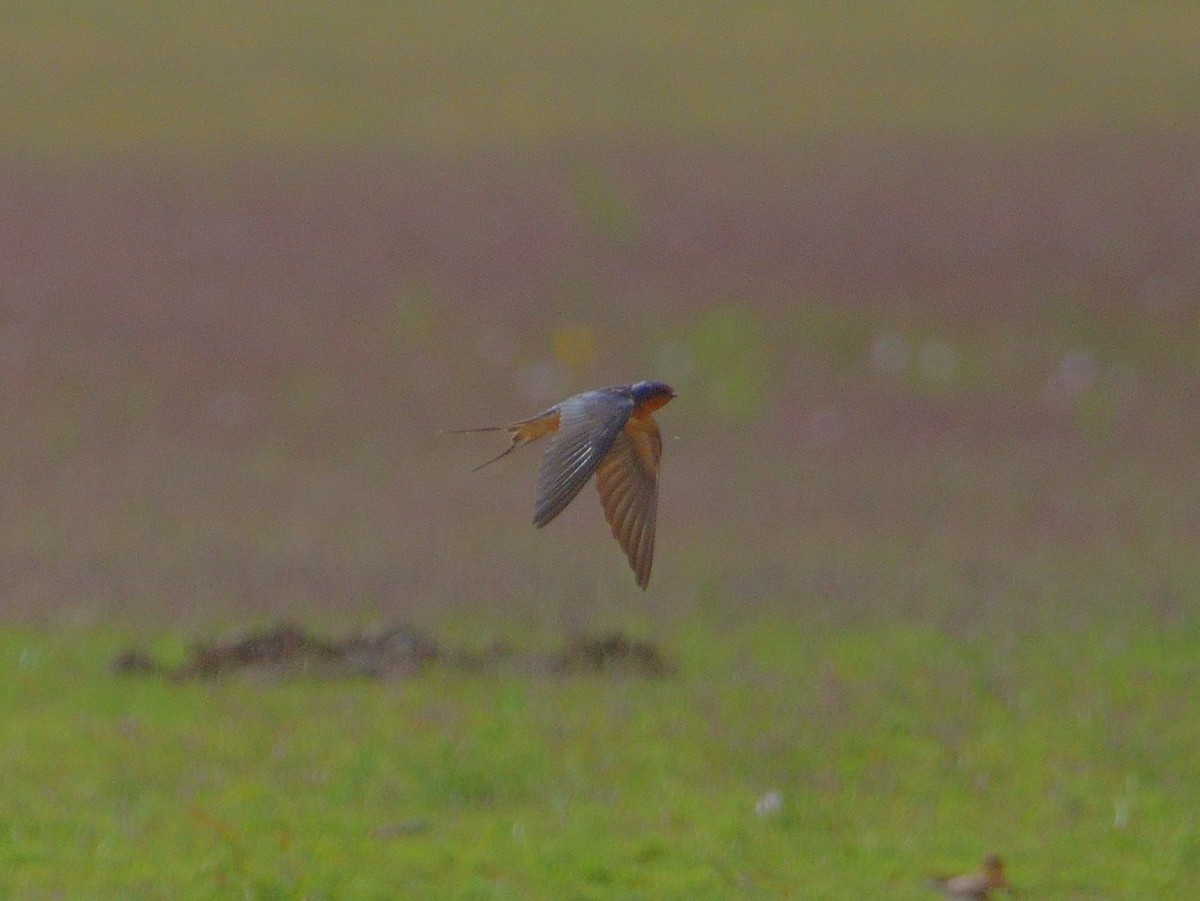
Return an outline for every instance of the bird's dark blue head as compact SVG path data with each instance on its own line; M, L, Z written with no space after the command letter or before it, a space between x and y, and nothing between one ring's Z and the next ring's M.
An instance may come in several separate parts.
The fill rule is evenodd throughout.
M630 386L630 395L639 409L648 412L658 409L677 396L669 385L658 381L642 381Z

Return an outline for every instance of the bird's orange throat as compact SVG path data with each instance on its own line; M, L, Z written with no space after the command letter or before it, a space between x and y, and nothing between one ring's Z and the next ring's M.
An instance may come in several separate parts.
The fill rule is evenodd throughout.
M672 395L657 395L638 403L631 415L640 418L645 418L660 408L664 406L672 399Z

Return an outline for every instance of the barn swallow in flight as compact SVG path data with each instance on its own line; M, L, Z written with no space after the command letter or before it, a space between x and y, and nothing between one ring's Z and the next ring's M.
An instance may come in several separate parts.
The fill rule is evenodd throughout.
M941 892L949 901L988 901L991 890L1004 890L1015 896L1015 892L1006 880L1004 866L999 857L993 854L986 857L980 870L973 873L948 878L940 877L929 880L929 887Z
M632 385L607 387L577 394L528 419L507 426L461 430L456 433L506 430L511 436L511 446L496 457L478 466L475 471L544 436L552 435L538 473L533 523L540 528L550 522L572 501L595 472L600 500L611 531L626 555L640 588L645 589L650 578L655 537L658 473L662 444L659 428L650 414L677 396L667 384L655 381L642 381Z

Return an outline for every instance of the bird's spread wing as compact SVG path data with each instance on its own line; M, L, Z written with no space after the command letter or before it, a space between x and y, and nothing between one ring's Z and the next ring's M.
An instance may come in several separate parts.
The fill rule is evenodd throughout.
M560 513L581 490L611 447L634 408L633 399L615 392L599 389L572 397L558 405L559 427L541 463L537 481L534 524L539 527L544 526Z
M628 419L597 468L597 487L604 513L614 536L624 551L635 574L638 587L646 588L650 576L655 539L657 497L657 476L662 447L659 429L651 417Z

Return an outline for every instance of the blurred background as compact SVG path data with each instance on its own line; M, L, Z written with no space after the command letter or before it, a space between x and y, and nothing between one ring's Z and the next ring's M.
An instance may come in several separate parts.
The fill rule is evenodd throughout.
M784 615L825 629L870 617L1015 640L1026 630L1110 622L1193 623L1200 580L1200 420L1200 8L1183 3L481 3L97 4L11 0L0 9L0 505L0 610L6 620L157 628L285 617L466 623L481 630L589 628L615 624L667 631L691 620ZM545 531L531 527L536 448L473 475L471 468L505 447L504 435L446 435L440 430L512 422L576 391L646 378L670 381L680 397L657 415L665 437L655 574L646 596L637 590L590 489Z

